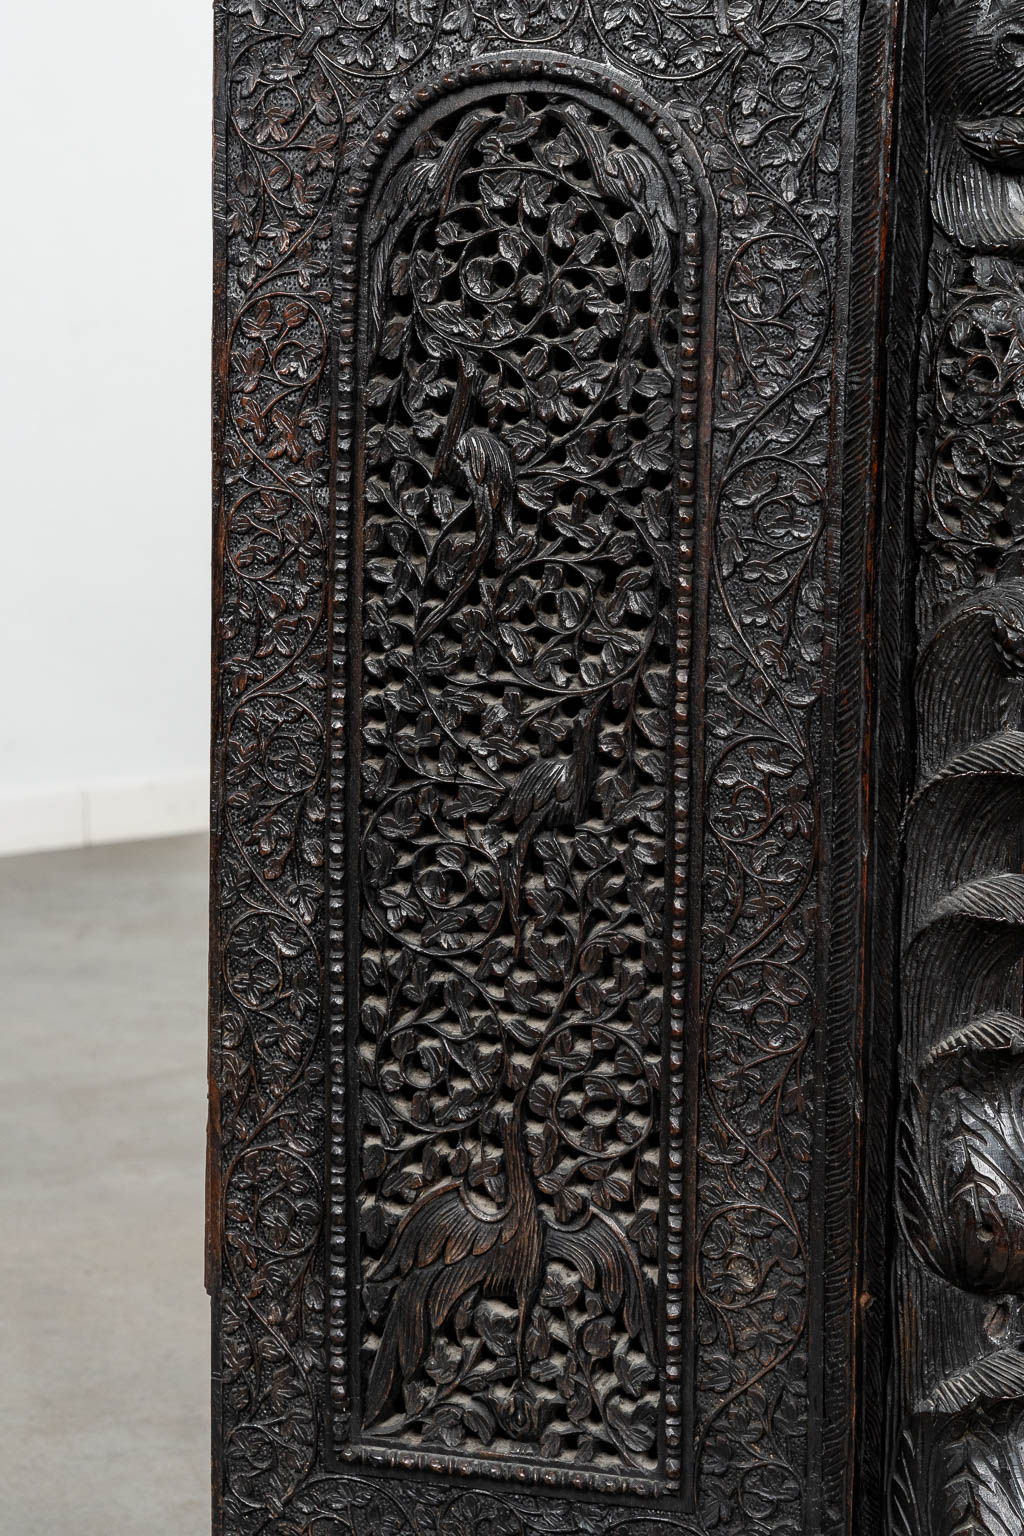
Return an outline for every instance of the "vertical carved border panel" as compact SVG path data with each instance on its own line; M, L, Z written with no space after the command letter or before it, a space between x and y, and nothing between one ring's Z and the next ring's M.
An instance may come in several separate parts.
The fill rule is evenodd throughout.
M921 43L905 107L909 134L926 144L928 208L915 180L899 191L909 234L906 272L923 271L913 503L916 568L913 686L914 780L905 822L901 979L902 1037L897 1114L897 1323L891 1519L895 1530L917 1536L1018 1531L1024 1523L1024 1344L1019 1311L1024 1260L1024 1138L1021 1068L1024 934L1024 696L1019 659L1024 631L1021 501L1024 477L1019 353L1024 326L1024 72L1015 7L950 3L915 8L914 33Z
M859 1191L859 989L844 977L857 966L859 915L843 905L862 873L860 808L836 818L831 797L862 768L864 732L833 717L833 681L846 666L843 703L856 717L864 687L857 660L867 598L856 552L869 539L873 418L844 433L846 364L872 355L877 309L875 251L884 159L889 6L801 0L626 6L595 0L417 0L406 6L321 0L221 0L217 15L216 620L209 1274L215 1293L215 1507L224 1536L334 1536L345 1533L642 1536L848 1531L857 1348L850 1329L860 1254L847 1243ZM512 81L559 70L641 118L662 147L693 145L678 186L700 190L704 265L694 501L694 642L683 741L690 757L688 878L702 893L685 907L686 996L677 996L688 1109L667 1163L666 1210L679 1189L680 1296L663 1298L662 1333L678 1332L679 1479L650 1499L595 1488L584 1472L579 1493L453 1466L345 1464L342 1414L350 1357L351 1185L343 1059L351 1041L342 889L345 825L335 814L349 772L348 539L356 525L348 469L358 438L351 408L361 283L355 213L396 130L494 66ZM828 936L833 879L844 924ZM827 1435L817 1409L832 1404Z

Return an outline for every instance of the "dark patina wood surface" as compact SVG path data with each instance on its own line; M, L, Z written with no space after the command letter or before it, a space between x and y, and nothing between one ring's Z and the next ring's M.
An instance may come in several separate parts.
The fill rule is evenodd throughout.
M214 1298L214 1513L220 1536L840 1536L1018 1536L1024 1531L1022 1094L1024 572L1019 553L1024 407L1024 19L1011 0L411 0L233 0L215 5L215 640L208 1281Z

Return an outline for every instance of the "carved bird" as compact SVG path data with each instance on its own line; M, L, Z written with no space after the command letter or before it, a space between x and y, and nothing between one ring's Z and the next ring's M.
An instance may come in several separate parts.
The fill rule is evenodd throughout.
M403 1218L371 1277L374 1285L395 1281L381 1341L373 1362L363 1409L367 1426L379 1418L390 1401L398 1377L404 1385L415 1376L435 1332L442 1328L459 1301L477 1286L484 1296L514 1301L518 1311L516 1350L519 1381L526 1378L525 1330L548 1263L558 1259L573 1268L590 1289L601 1292L605 1307L614 1314L621 1306L629 1336L640 1339L650 1361L654 1360L654 1338L644 1284L635 1256L613 1220L594 1208L576 1228L557 1226L539 1209L522 1126L523 1089L503 1127L506 1196L504 1205L491 1214L474 1207L462 1182L448 1182L424 1194Z
M957 120L956 125L957 135L964 148L978 159L999 170L1018 173L1024 170L1024 118L1015 113L974 120Z
M597 739L606 693L601 693L579 717L573 725L571 751L567 756L538 759L523 770L499 811L499 816L510 817L519 832L509 858L506 896L514 937L514 955L518 957L522 937L520 917L522 875L531 844L539 832L556 828L575 828L583 821L594 788L597 766Z
M460 359L456 387L443 433L436 452L432 473L435 484L450 481L458 473L468 488L475 515L475 539L459 578L443 602L430 613L416 631L419 644L435 631L468 595L477 576L491 555L494 539L495 516L500 516L510 537L513 533L512 508L515 491L514 463L508 449L492 432L471 425L476 397L477 370ZM444 532L437 543L442 548L448 535Z

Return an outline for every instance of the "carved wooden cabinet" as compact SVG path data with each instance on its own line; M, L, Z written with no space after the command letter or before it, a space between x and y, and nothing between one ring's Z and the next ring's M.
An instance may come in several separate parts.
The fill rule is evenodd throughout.
M214 1298L214 1527L231 1536L1024 1536L1024 3L1004 0L218 0L215 126L215 650L208 1278Z

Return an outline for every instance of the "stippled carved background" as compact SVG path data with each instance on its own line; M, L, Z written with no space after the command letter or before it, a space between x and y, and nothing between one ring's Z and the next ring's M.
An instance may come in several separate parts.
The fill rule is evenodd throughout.
M820 1229L814 1228L815 1125L824 1094L817 1031L826 954L821 913L827 653L836 549L827 536L837 490L830 467L843 340L835 325L846 273L839 190L841 111L852 100L856 30L839 0L602 3L598 0L416 0L404 6L235 0L218 7L222 111L218 152L218 235L223 262L218 387L223 402L219 558L215 913L219 945L213 1028L215 1129L212 1177L219 1327L220 1457L216 1476L223 1531L335 1536L335 1532L508 1533L794 1532L819 1528L820 1461L808 1440L807 1386L820 1368ZM354 428L344 409L357 317L357 246L344 218L384 117L407 118L466 79L467 62L499 54L510 78L568 70L551 52L585 62L588 84L672 123L703 169L706 254L702 484L698 485L699 662L690 686L701 769L691 785L702 923L694 926L686 974L671 978L688 1012L688 1262L674 1323L695 1340L677 1386L685 1433L679 1495L659 1512L508 1491L468 1492L457 1473L438 1483L399 1472L384 1482L329 1462L328 1404L345 1411L347 1314L327 1315L354 1262L343 1221L326 1237L327 1062L345 1054L345 952L326 940L331 912L344 924L344 895L327 878L345 861L343 819L331 819L347 779L344 704L349 658L332 651L329 594L345 530L349 513L345 475L332 475L332 443L345 464ZM345 1204L344 1137L334 1138L333 1193Z

